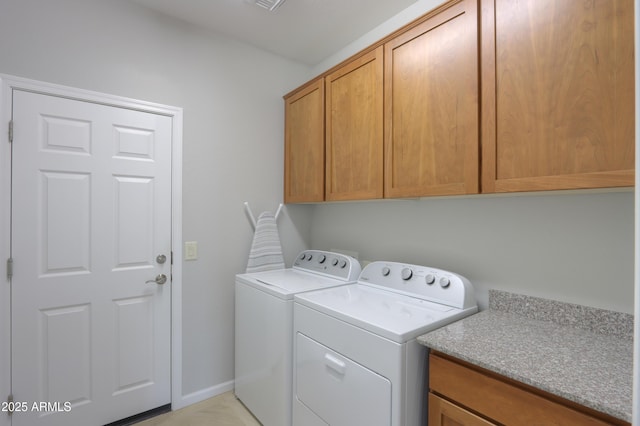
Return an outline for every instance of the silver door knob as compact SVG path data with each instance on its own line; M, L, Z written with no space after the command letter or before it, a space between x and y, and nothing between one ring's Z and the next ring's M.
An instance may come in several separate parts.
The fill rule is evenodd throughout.
M148 280L144 283L152 283L161 284L159 285L165 284L167 280L167 276L164 274L158 274L155 279L151 280Z
M156 262L159 264L164 264L166 261L166 256L163 254L161 254L156 257Z

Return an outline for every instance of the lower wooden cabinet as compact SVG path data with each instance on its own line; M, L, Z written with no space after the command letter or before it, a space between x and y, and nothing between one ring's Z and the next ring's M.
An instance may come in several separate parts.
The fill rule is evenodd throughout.
M454 426L503 425L508 426L535 425L546 426L629 425L628 423L534 388L461 361L432 352L429 362L429 426Z
M486 426L495 425L495 423L490 422L432 393L429 393L429 426Z

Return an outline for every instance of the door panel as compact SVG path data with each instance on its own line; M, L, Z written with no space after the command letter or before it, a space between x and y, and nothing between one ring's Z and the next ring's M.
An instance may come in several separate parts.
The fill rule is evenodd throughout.
M113 355L117 366L117 384L114 389L114 393L122 393L137 387L153 385L154 379L154 371L149 360L153 358L153 301L150 296L143 296L114 301L115 317L117 330L116 341L116 350Z
M42 310L40 315L41 339L40 346L43 350L41 361L42 372L39 385L41 393L38 397L38 401L67 401L77 405L91 401L91 382L92 376L90 368L91 362L91 332L89 327L91 316L91 307L87 304L63 307Z
M14 412L13 425L101 425L170 403L170 279L164 286L148 281L160 274L171 275L171 262L158 264L155 259L160 254L171 257L171 117L58 97L16 90L13 95L12 254L15 269L12 281L12 392L16 401L70 404L70 410Z
M60 274L66 274L76 272L90 272L90 250L91 238L90 225L91 175L83 173L69 173L40 171L41 197L39 201L41 208L39 212L40 216L38 239L38 247L40 247L41 261L40 270L43 275ZM65 200L65 204L59 204L56 200ZM65 250L55 250L62 246Z
M115 236L117 240L115 246L116 250L115 257L116 261L115 268L152 267L153 257L154 215L154 182L151 178L141 177L114 176L115 210Z

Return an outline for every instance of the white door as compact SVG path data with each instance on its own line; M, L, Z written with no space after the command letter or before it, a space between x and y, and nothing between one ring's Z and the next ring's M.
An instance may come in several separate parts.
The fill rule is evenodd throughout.
M12 257L14 265L12 283L12 393L18 410L12 417L12 425L101 425L170 403L171 185L171 118L156 114L19 90L13 90L14 136L12 150ZM147 281L161 274L168 276L165 285Z

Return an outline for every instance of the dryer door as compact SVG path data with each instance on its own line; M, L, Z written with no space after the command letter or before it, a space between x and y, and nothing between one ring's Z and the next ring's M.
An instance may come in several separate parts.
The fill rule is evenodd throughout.
M328 424L335 426L351 426L355 425L382 426L391 425L391 384L389 380L300 333L296 333L296 392L298 400Z

